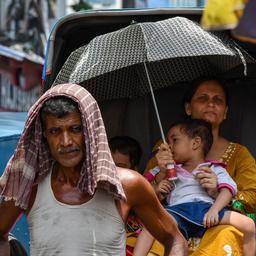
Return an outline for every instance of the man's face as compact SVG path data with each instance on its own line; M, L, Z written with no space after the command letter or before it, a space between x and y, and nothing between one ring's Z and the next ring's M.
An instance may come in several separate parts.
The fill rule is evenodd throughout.
M69 167L73 168L79 165L83 162L85 154L85 150L83 130L80 113L76 112L73 112L61 118L51 115L47 115L45 119L45 126L44 135L48 143L49 148L50 152L53 157L61 166L65 167Z
M116 166L120 167L125 168L131 169L132 167L130 160L130 159L129 155L126 155L121 153L117 151L115 152L111 152L113 160Z

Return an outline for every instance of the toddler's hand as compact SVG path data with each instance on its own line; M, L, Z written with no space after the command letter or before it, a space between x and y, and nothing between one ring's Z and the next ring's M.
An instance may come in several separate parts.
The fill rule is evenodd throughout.
M167 164L174 163L172 154L168 144L164 144L164 143L160 145L158 152L156 155L157 163L159 167L162 172L166 172Z
M167 179L164 179L160 181L155 187L155 191L160 201L164 200L166 197L170 192L170 191L174 189L173 183L172 185Z
M157 184L156 189L156 193L159 194L167 194L174 188L173 185L167 180L165 179L161 181Z
M208 227L208 228L218 224L219 222L219 218L218 211L214 210L215 209L210 208L208 212L206 213L204 217L203 222L204 227Z

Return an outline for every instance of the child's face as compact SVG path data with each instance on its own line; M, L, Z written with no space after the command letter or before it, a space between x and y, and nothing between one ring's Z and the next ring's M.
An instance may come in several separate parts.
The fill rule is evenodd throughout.
M193 141L194 140L189 137L182 131L180 126L174 126L174 127L170 129L167 135L167 139L171 150L173 155L174 160L178 163L182 163L182 164L189 160L190 160L193 149Z
M114 160L115 165L119 167L131 169L132 167L130 160L130 159L129 155L127 155L123 154L118 151L114 152L111 152L113 160Z

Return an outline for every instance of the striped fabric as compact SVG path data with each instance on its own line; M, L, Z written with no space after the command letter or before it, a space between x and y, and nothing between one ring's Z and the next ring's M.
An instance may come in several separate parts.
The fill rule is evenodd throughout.
M82 167L80 179L78 185L79 189L83 192L87 192L91 195L93 195L97 186L101 187L118 199L125 199L125 195L121 184L117 174L116 168L112 159L108 144L104 125L99 108L96 101L87 90L80 86L75 84L60 84L50 89L43 95L39 99L30 109L23 133L22 134L15 152L9 161L5 170L0 180L1 194L2 199L7 200L15 199L15 204L23 209L27 208L31 191L33 184L39 183L51 169L54 162L51 156L47 146L43 141L42 136L42 130L39 113L44 102L50 98L57 96L66 96L78 103L81 114L85 140L86 157Z

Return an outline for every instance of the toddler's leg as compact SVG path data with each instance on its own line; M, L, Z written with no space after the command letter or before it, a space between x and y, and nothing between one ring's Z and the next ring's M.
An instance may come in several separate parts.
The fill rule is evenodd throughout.
M226 211L220 223L221 224L226 224L234 226L236 228L244 234L243 243L244 256L255 256L256 254L255 229L255 224L253 220L248 217L237 212L231 211Z
M154 237L146 230L148 229L143 228L142 232L139 235L136 241L135 248L134 246L133 256L146 256L150 250L154 241Z

